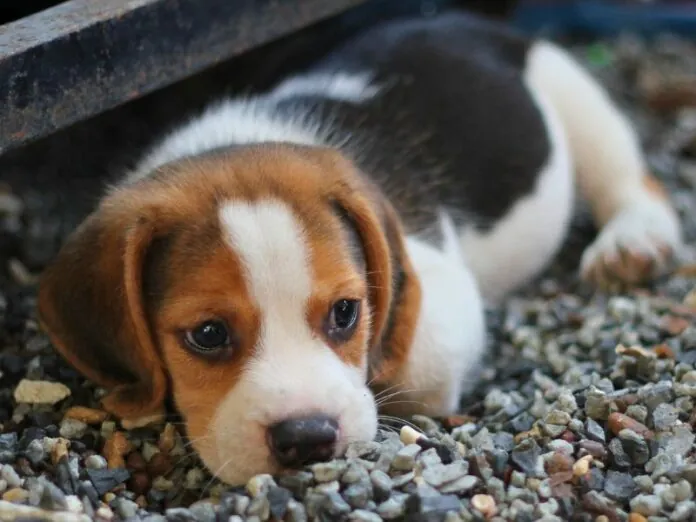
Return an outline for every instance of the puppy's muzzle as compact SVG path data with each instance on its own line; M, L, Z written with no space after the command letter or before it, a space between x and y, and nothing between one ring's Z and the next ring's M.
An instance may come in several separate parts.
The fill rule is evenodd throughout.
M269 427L267 434L268 444L274 457L283 467L296 468L312 463L330 460L334 455L339 432L338 422L334 419L326 416L313 416L309 417L288 419L277 423Z

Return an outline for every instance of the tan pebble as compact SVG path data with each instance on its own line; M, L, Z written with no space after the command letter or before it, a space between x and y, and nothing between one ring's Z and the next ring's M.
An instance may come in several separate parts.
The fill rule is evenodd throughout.
M413 428L407 425L406 425L401 428L400 434L400 438L403 444L407 445L416 443L419 439L423 438L427 438L425 435L417 431Z
M116 495L112 492L108 492L104 494L103 501L108 504L112 502L116 497Z
M14 503L21 503L28 499L30 493L26 490L21 488L12 488L4 493L2 496L3 500Z
M656 354L652 351L642 347L643 346L635 345L628 347L618 344L615 350L618 355L627 355L635 357L651 358L655 358Z
M106 520L108 521L114 519L114 514L112 510L107 506L101 506L96 510L95 515L98 520Z
M696 289L693 289L684 297L683 304L691 308L696 308Z
M497 511L496 503L493 497L489 495L483 494L478 494L473 496L471 500L471 504L474 508L480 512L486 517L491 517L495 515Z
M170 423L167 423L164 428L160 436L158 446L161 452L163 452L167 454L171 452L175 446L177 433L174 425Z
M628 518L628 522L647 522L647 518L642 515L638 513L630 513Z
M600 515L595 518L595 522L610 522L608 517L605 515Z
M160 453L160 449L155 445L147 441L142 444L141 452L143 457L146 461L150 461L155 454Z
M113 421L104 421L101 426L100 433L103 439L108 439L116 430L116 423Z
M125 468L125 463L124 456L132 450L132 444L128 439L124 432L120 431L116 431L105 442L102 454L107 460L108 466L110 468Z
M137 497L135 501L138 506L142 509L146 509L148 505L145 495L141 495Z
M57 465L60 460L68 457L69 449L71 444L69 440L64 438L57 438L52 445L51 450L51 459L53 464Z
M466 446L462 443L458 441L456 443L456 447L458 452L462 457L466 457L467 455L467 450Z
M608 418L608 425L611 431L617 436L623 429L630 429L636 433L648 439L653 439L653 432L648 427L634 419L624 414L617 412L612 412Z
M573 473L576 477L580 477L586 475L589 471L591 462L593 461L592 455L585 455L576 461L573 466Z
M57 403L71 395L71 391L68 387L61 383L45 381L36 381L23 379L14 390L14 397L17 403L34 404L47 404L52 405Z
M167 491L171 490L174 486L173 482L161 476L157 476L152 482L152 488L159 491Z
M77 420L89 425L94 425L99 424L106 420L108 416L108 413L102 410L78 406L74 406L67 410L64 415L64 419L67 418Z

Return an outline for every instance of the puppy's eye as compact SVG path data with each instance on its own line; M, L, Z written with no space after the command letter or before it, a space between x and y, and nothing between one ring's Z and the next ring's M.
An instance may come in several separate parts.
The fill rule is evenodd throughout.
M228 347L231 343L230 333L225 323L218 320L212 320L202 323L193 329L186 332L185 337L185 341L190 348L196 351L206 353L214 352Z
M325 333L331 340L342 342L347 341L353 334L356 328L358 322L360 310L360 301L356 300L342 299L334 303L327 318L325 326Z

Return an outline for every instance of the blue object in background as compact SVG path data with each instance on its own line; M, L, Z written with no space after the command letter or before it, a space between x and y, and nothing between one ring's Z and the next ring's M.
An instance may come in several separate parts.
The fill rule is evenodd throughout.
M512 21L516 26L525 31L537 33L541 32L549 36L554 36L571 33L583 33L593 36L613 36L624 31L637 32L646 36L653 36L658 33L668 32L696 39L696 1L657 1L644 3L639 1L581 0L521 0L513 12Z

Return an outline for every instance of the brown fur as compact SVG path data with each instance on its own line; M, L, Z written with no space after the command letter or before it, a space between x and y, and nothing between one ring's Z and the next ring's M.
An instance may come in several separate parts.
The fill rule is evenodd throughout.
M255 346L260 324L260 311L256 309L246 286L245 274L234 252L226 245L218 224L219 204L235 199L253 201L277 197L289 205L304 227L312 253L313 294L307 309L308 322L318 335L334 300L341 298L364 299L360 325L351 341L333 347L347 364L359 366L368 359L379 372L374 381L386 383L406 361L419 308L420 287L405 253L401 228L393 209L343 157L332 151L290 146L265 145L228 152L220 152L166 166L146 180L112 191L85 224L75 232L42 279L38 304L43 324L59 351L84 375L110 390L103 406L131 424L160 412L167 392L167 373L175 403L185 419L190 437L201 438L208 432L216 408L239 377ZM210 318L223 318L235 333L236 343L228 356L212 360L190 351L182 344L183 332ZM331 208L339 204L352 219L363 244L365 267L356 266L340 219ZM399 302L393 303L392 278L394 265L401 266L406 278Z

